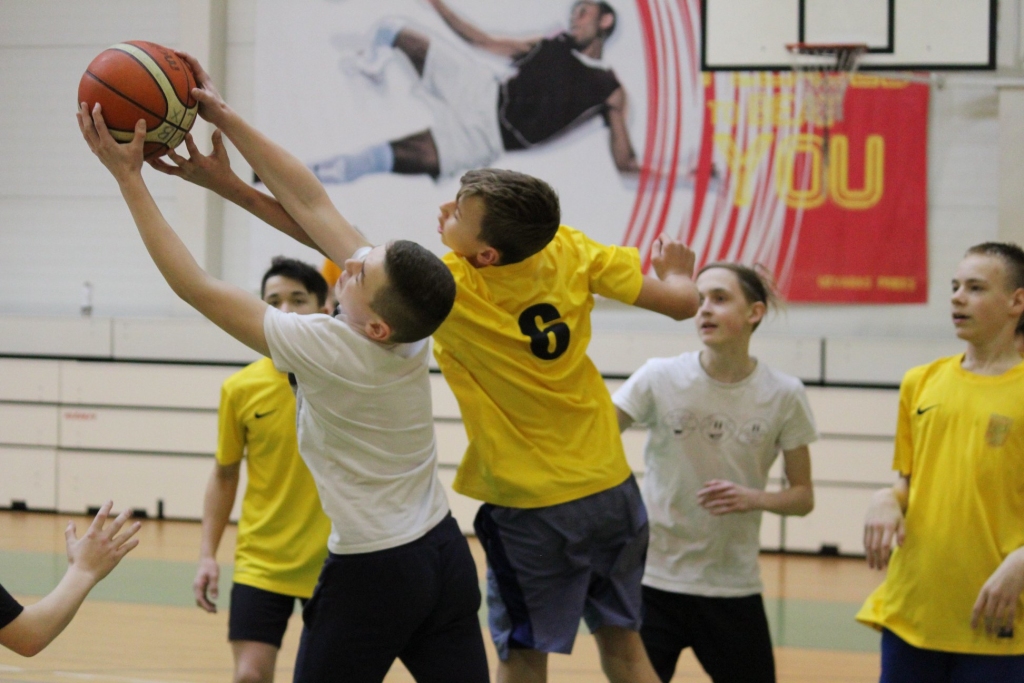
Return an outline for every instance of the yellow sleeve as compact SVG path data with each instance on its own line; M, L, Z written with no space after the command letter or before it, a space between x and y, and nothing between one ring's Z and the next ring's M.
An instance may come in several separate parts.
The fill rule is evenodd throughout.
M922 368L913 368L905 374L900 387L899 403L894 451L893 469L905 476L910 476L913 468L913 438L911 426L911 416L914 409L913 404Z
M629 304L633 304L639 295L643 282L643 274L638 250L632 247L610 246L593 241L578 231L573 232L585 257L591 292Z
M238 392L230 392L226 383L222 386L220 403L218 413L218 446L216 454L216 459L219 465L230 465L240 462L244 456L245 436L245 429L233 401Z

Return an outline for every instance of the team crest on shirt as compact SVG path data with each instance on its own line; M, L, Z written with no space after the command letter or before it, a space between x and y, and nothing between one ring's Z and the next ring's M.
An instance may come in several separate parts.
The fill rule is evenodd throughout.
M768 435L769 424L766 420L759 418L755 418L745 423L739 430L737 437L740 442L746 445L759 445L764 442Z
M668 413L665 417L665 422L672 431L674 436L678 438L684 438L695 430L697 423L697 418L690 410L680 409Z
M727 416L722 414L712 414L703 419L701 423L701 432L705 438L713 443L720 443L725 441L734 435L736 428L735 422Z
M992 447L1000 447L1004 445L1006 441L1013 423L1013 419L1008 417L997 414L991 414L985 436L987 444Z

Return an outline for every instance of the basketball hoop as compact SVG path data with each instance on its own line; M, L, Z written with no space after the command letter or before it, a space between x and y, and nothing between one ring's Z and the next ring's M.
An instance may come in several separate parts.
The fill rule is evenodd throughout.
M860 56L867 51L867 44L828 44L795 43L785 45L790 54L793 72L803 84L802 113L806 121L825 130L826 137L830 127L843 119L845 94L859 63Z

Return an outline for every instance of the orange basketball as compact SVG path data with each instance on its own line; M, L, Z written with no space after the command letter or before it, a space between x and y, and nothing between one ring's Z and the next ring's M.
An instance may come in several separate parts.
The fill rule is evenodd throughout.
M196 85L191 67L170 49L154 43L143 41L130 41L107 48L91 62L82 77L78 91L78 103L86 102L91 110L96 101L101 104L103 116L112 136L121 143L131 142L135 125L140 118L146 120L147 132L144 152L146 160L158 157L181 144L196 118L199 105L190 92Z

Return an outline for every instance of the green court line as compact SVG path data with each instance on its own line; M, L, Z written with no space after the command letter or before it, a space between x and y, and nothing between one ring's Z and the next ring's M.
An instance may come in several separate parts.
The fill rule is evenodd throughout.
M854 616L861 603L829 601L765 598L765 606L774 644L778 646L862 652L879 652L879 633L854 622ZM184 607L193 607L192 583L197 563L132 558L128 556L90 595L91 600ZM0 581L9 592L17 595L44 596L56 585L66 570L66 557L60 554L36 552L0 551ZM226 609L229 605L232 565L221 565L219 609ZM486 624L486 604L481 609L481 619Z

